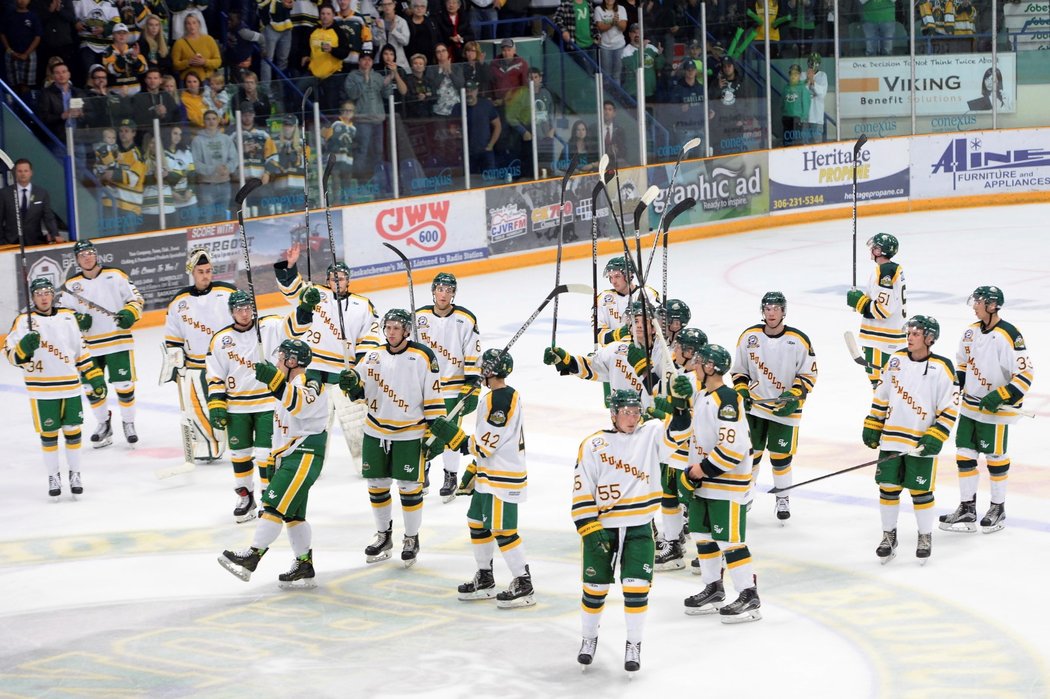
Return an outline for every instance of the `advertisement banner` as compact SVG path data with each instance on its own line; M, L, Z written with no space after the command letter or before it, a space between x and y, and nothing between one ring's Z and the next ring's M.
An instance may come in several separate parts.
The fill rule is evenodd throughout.
M673 188L667 189L674 169L673 163L649 168L650 184L660 187L661 195L650 208L651 227L655 229L665 206L672 206L689 197L696 199L697 203L692 209L681 214L676 220L677 226L688 226L768 213L769 209L768 155L763 151L682 163Z
M777 150L769 152L769 209L774 213L813 207L842 205L852 203L853 169L853 143L843 142ZM883 201L907 198L909 194L909 157L906 139L871 139L860 149L857 165L857 201Z
M932 198L1004 192L1050 191L1050 129L1027 129L1026 130L973 132L965 135L940 135L913 138L911 146L911 190L913 198Z
M1040 50L1050 50L1050 4L1045 0L1033 2L1007 2L1000 5L1003 16L1003 23L1010 39L1012 50L1017 51Z
M956 115L991 112L993 100L997 101L999 114L1015 113L1017 100L1016 55L1002 51L998 56L998 87L992 67L992 54L960 54L920 55L915 58L915 84L916 112L917 116ZM840 107L843 118L911 117L911 59L906 56L893 57L867 57L845 58L840 61Z
M399 258L382 243L390 243L411 259L413 268L430 267L481 259L489 255L480 223L484 218L485 193L480 192L464 192L431 196L408 201L396 200L345 208L340 212L354 277L371 276L403 271L403 265Z

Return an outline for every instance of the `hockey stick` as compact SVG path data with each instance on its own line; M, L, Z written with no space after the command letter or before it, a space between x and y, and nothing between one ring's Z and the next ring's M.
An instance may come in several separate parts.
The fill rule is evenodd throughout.
M907 455L922 456L922 446L915 449L907 452L898 452L837 471L782 488L773 488L767 492L771 494L778 494L801 486L806 485L838 475L870 466L879 464L894 460Z
M413 285L411 264L407 256L397 248L388 242L383 242L383 245L390 249L400 258L404 265L407 277L410 300L410 311L412 318L412 322L413 340L418 342L418 330L416 326L415 315L414 287Z
M670 181L666 190L666 198L669 199L673 192L673 188L678 175L681 163L686 153L698 147L701 143L701 138L693 138L685 143L682 148L677 159ZM658 222L657 230L663 229L664 220L668 215L668 208L665 201L665 205L661 217Z
M59 290L59 294L66 294L71 296L87 306L111 318L116 318L117 314L101 306L80 294L70 290L63 285Z
M325 212L329 248L333 267L338 260L337 255L328 192L328 183L336 161L335 154L331 154L327 162L322 177L322 189L321 193L322 201ZM344 369L349 369L349 341L346 335L343 308L343 300L339 298L339 287L338 271L333 273L335 278L335 289L333 293L336 303L339 326L343 347L343 359ZM349 276L348 272L347 285L347 294L349 297Z
M561 183L559 209L559 228L557 246L555 287L560 285L564 236L565 200L565 195L568 182L579 163L580 154L576 153L572 157L563 176ZM556 347L556 338L559 308L557 295L554 302L551 343L551 347Z
M19 241L20 256L23 276L24 289L26 296L26 313L28 328L28 332L33 332L33 326L32 313L35 306L30 291L29 275L25 249L25 241L23 232L20 205L18 201L17 182L17 177L15 181L16 186L13 191L14 207L17 233ZM14 163L5 151L0 150L0 161L14 174Z
M235 201L237 205L237 217L249 292L252 302L252 308L257 340L257 350L260 361L263 357L263 350L259 315L254 285L243 211L245 201L252 191L262 186L262 180L254 177L248 179L235 195Z
M195 470L196 466L193 455L193 441L192 432L193 428L188 417L183 392L184 371L180 368L176 373L176 381L180 410L180 422L184 459L184 463L174 466L155 469L155 475L157 479L165 479Z
M651 338L649 337L648 308L646 301L644 287L645 281L642 274L641 222L649 206L659 195L660 191L658 187L654 185L647 189L643 194L634 212L635 243L638 274L640 278L640 297L643 301L642 308L644 339L645 339L644 348L646 352L646 358L650 360L651 346ZM629 251L625 251L629 260Z
M599 348L598 335L598 262L597 258L598 236L598 218L596 214L597 199L602 190L603 185L600 181L593 187L591 201L591 214L592 218L591 229L591 254L593 299L592 310L592 328L593 344L595 349Z
M310 204L306 132L305 126L306 120L306 107L309 96L313 90L313 86L308 86L303 95L301 106L300 136L302 152L301 160L304 183L304 210L306 233L307 284L312 283L312 276L310 244L311 231L309 218L310 214Z
M852 263L852 288L857 289L857 209L858 205L857 200L857 174L859 154L861 149L867 140L867 136L862 133L855 143L853 149L852 184L852 248L853 252Z
M688 197L676 205L670 213L661 229L658 229L659 237L662 237L662 284L661 288L662 298L665 303L667 302L668 268L669 246L669 229L671 225L678 216L685 211L691 209L696 204L696 200L692 197ZM665 316L664 321L665 329L667 335L669 319ZM647 268L646 277L648 277L649 272Z
M653 242L653 247L651 251L646 266L645 273L646 279L649 276L653 262L655 258L657 248L662 236L665 249L667 245L667 236L676 218L686 211L694 207L697 201L692 197L688 197L673 206L669 211L665 208L664 215L662 215L657 229L658 235Z

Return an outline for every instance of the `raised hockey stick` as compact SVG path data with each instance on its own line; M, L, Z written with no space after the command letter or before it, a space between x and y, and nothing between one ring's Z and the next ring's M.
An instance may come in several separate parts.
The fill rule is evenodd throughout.
M701 138L693 138L685 143L682 148L677 159L670 181L666 190L666 198L669 198L673 192L673 188L677 178L682 160L687 153L701 144ZM660 220L658 222L657 230L661 230L664 224L664 220L668 215L668 208L665 204Z
M237 205L237 215L239 227L239 233L246 272L249 292L252 302L252 307L257 340L257 351L259 359L263 359L263 353L260 320L253 280L249 249L243 211L245 201L252 191L262 186L262 180L254 177L248 179L235 195L235 201Z
M63 285L59 290L60 295L65 294L74 298L91 308L111 318L116 318L117 314L105 308L76 292L71 291Z
M646 215L646 211L651 203L659 196L659 188L654 185L644 192L634 212L634 225L635 235L636 261L640 283L640 296L643 300L642 309L646 357L650 358L651 339L649 333L648 303L645 303L644 279L642 275L641 221ZM625 250L629 259L629 251Z
M414 298L414 287L412 277L412 270L409 258L401 251L396 246L384 241L383 245L390 249L401 259L406 271L410 302L410 313L412 317L412 322L413 340L418 342L418 330L416 326L415 314L416 308Z
M696 200L692 197L688 197L673 206L669 210L665 207L664 213L661 217L657 230L658 234L653 242L653 246L646 264L645 273L646 278L648 278L655 258L657 248L662 238L666 257L667 237L670 229L673 225L676 218L686 211L692 208L696 205Z
M604 184L600 181L593 187L591 201L591 255L593 299L592 308L592 332L594 348L599 348L598 333L598 261L597 257L598 239L598 218L596 214L597 200Z
M301 160L304 183L304 210L306 233L307 284L312 283L311 253L310 238L311 234L310 221L310 205L307 148L306 131L306 107L308 99L313 90L313 86L308 86L303 95L301 105L300 120Z
M336 161L335 154L331 154L327 162L322 177L322 189L321 194L325 215L329 249L333 266L338 261L328 191L328 183ZM344 369L350 369L349 358L349 341L346 335L343 308L343 301L339 298L338 291L339 281L337 271L335 275L335 289L333 293L336 302L338 322L343 345L343 359ZM347 293L349 296L349 273L347 283Z
M867 140L867 136L862 133L855 143L853 149L852 182L852 288L857 289L857 209L858 205L857 198L857 178L858 162L860 151Z
M556 265L555 274L556 272L555 287L560 286L561 274L564 234L565 202L565 195L569 179L570 179L579 163L580 154L576 153L572 156L561 181L559 209L559 228L557 244ZM559 309L558 297L555 297L554 302L551 343L551 348L556 346L556 339Z
M896 452L891 455L882 457L830 473L782 488L773 488L767 492L771 494L778 494L801 486L806 485L838 475L870 466L880 464L886 462L908 455L922 455L922 446L915 449L907 452Z
M20 206L16 187L13 192L16 227L18 237L24 289L26 297L26 315L29 332L33 332L33 325L32 312L34 305L30 290L29 275L25 249L25 242L22 225ZM14 163L8 154L0 149L0 161L14 174Z
M697 201L691 197L687 197L673 208L658 230L658 237L662 238L662 273L661 298L666 304L667 300L669 243L669 228L680 214L694 207ZM664 315L664 330L667 335L669 319ZM649 273L648 268L646 274L647 279Z

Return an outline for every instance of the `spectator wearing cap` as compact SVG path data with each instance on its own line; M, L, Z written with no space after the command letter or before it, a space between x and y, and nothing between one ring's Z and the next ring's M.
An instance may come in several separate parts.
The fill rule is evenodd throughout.
M467 136L470 172L478 175L496 168L495 146L499 139L502 131L500 116L494 104L488 98L479 96L479 85L473 82L466 84ZM453 111L453 117L460 117L462 105L456 105Z
M41 91L37 104L37 112L41 120L62 145L66 143L66 127L77 129L79 120L83 117L83 108L73 107L72 99L84 99L85 93L72 85L69 67L62 62L54 66L52 70L53 82Z
M140 91L141 87L140 81L148 69L147 61L138 51L137 46L128 43L129 33L128 27L122 23L117 23L112 30L113 43L102 56L102 64L107 70L111 77L111 89L125 97L132 97Z
M456 62L464 60L463 50L467 42L473 40L474 34L469 23L468 12L462 4L462 0L446 0L438 13L435 21L441 40L448 47L451 61Z
M751 111L753 107L747 98L746 87L742 73L734 59L728 55L723 55L716 76L709 82L709 92L712 110L715 115L711 122L711 144L716 153L742 152L751 149L751 142L743 138L754 130L755 118Z
M103 205L111 206L128 219L122 230L130 230L138 226L142 211L143 196L147 167L147 163L136 143L137 125L132 119L122 119L118 125L118 153L115 166L106 169L99 178L104 188Z
M337 110L341 98L340 91L344 79L342 74L343 62L351 50L350 37L345 28L335 25L335 13L333 7L326 4L319 8L319 25L311 34L309 39L310 55L302 58L302 66L307 67L316 81L320 106L322 110L329 112Z
M231 136L221 132L219 115L214 110L207 110L204 115L205 128L192 140L191 149L196 170L198 186L197 193L199 202L203 209L202 214L210 221L226 220L229 215L231 178L238 168L239 158L236 146Z
M180 98L187 122L198 129L204 127L204 113L206 109L202 88L202 82L195 72L189 72L184 79L184 88L181 92Z
M500 58L493 60L490 66L491 87L493 105L502 106L509 92L518 88L527 86L529 66L525 60L516 54L515 42L509 38L503 38L500 44Z
M425 56L428 64L434 63L436 59L434 48L440 40L440 33L432 18L427 15L427 0L411 0L408 22L409 32L409 39L405 47L406 52L410 58L417 53Z
M119 12L115 4L107 0L92 0L74 2L76 21L75 27L80 41L80 63L83 67L102 62L103 56L111 44L111 27L121 21Z
M657 86L657 74L663 69L664 61L661 51L645 38L643 48L639 26L637 24L629 26L628 37L628 43L623 52L623 86L625 91L633 97L637 97L637 86L636 71L640 64L643 69L643 94L648 98L652 98L655 94Z
M783 88L781 109L782 119L782 145L787 146L797 145L803 142L803 123L808 117L810 103L809 91L801 79L801 67L797 64L793 64L789 67L788 76L788 83Z
M176 40L172 48L172 62L181 79L185 82L187 74L194 73L203 81L222 66L222 56L218 45L212 37L202 32L202 21L199 13L191 12L184 17L184 34Z
M346 79L345 90L348 99L354 102L356 112L354 122L357 130L354 142L355 151L353 168L355 176L361 179L370 179L376 166L383 158L384 131L383 126L386 115L386 100L393 93L395 86L393 74L381 75L374 70L374 60L371 52L363 51L360 56L358 70L352 72Z
M30 9L28 0L16 0L13 10L5 14L3 25L0 35L5 53L6 78L8 83L17 88L26 89L36 87L39 83L37 73L37 50L43 37L43 26L37 13Z
M606 80L618 83L622 72L622 52L626 44L625 33L628 26L626 9L615 0L603 0L602 4L594 10L594 14L597 27L601 33L599 53L601 70Z
M395 51L397 65L406 71L410 68L405 48L409 42L411 37L409 26L405 18L397 14L395 0L379 0L378 4L379 16L376 20L373 33L373 45L383 46L389 44Z
M698 77L697 63L693 60L685 60L683 64L681 76L672 88L670 98L671 105L672 132L674 143L680 145L695 137L703 138L704 124L704 111L706 104L703 86ZM708 116L714 116L712 112Z
M131 106L135 121L152 131L152 123L155 118L164 126L175 122L177 106L172 96L162 90L162 76L160 71L156 69L148 69L143 79L143 89L131 98Z

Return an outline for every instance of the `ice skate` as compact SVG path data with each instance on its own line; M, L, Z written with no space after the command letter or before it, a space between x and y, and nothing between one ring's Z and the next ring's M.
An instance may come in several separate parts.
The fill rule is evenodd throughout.
M634 673L640 671L640 661L641 641L633 643L627 640L625 649L624 668L625 672L630 673Z
M56 502L60 496L62 491L60 475L49 475L49 486L48 495Z
M990 507L986 514L982 519L980 523L982 533L993 533L1002 529L1005 527L1005 503L990 503Z
M594 656L596 652L598 637L590 638L583 637L580 649L578 653L577 660L580 665L584 666L583 669L592 664Z
M257 549L253 547L244 550L234 551L226 550L217 558L220 565L242 581L248 582L250 579L266 549Z
M316 588L314 568L312 564L312 549L305 554L295 558L289 571L278 576L278 586L282 589L312 589Z
M894 558L896 554L897 542L897 533L895 529L889 531L885 531L881 542L876 550L876 554L882 564L884 565Z
M964 533L974 533L977 531L976 518L976 496L968 501L961 502L953 513L942 515L939 518L939 529L946 531L950 531Z
M106 420L98 424L90 439L93 448L97 449L112 445L112 431L111 424L112 412L108 411Z
M781 526L784 526L786 522L791 516L788 496L782 496L778 495L776 498L775 512L777 518L780 522Z
M83 493L83 489L80 472L70 470L68 474L69 483L71 492L74 497Z
M467 601L485 599L493 599L496 595L496 590L493 573L491 569L479 569L475 574L472 580L458 586L458 600Z
M439 492L442 499L443 503L449 503L456 499L456 490L458 486L458 480L456 474L448 471L444 471L444 480Z
M419 534L412 536L404 535L403 544L403 549L401 553L401 559L404 567L409 568L415 564L419 550Z
M255 501L253 492L244 487L239 487L234 490L238 497L238 501L233 512L237 523L243 523L255 519L257 515Z
M760 610L760 601L757 591L757 587L753 586L741 591L736 601L722 607L719 611L722 623L727 624L743 623L760 620L762 616Z
M387 530L377 532L376 537L373 542L365 548L366 563L374 563L386 560L391 557L392 543L392 524Z
M128 444L136 444L139 440L134 423L130 421L124 421L122 424L126 440Z
M525 574L514 578L507 590L500 592L496 595L497 607L502 608L511 608L531 606L535 604L534 596L534 592L531 580L531 574L527 565L526 567Z
M707 585L701 592L686 598L684 602L686 615L705 615L718 613L721 608L725 606L725 595L723 583L718 580Z
M917 543L916 556L919 561L920 565L925 565L927 561L928 561L932 551L932 533L919 533Z
M684 551L679 539L669 541L662 540L656 554L654 564L654 569L658 571L668 571L684 569L685 567Z

